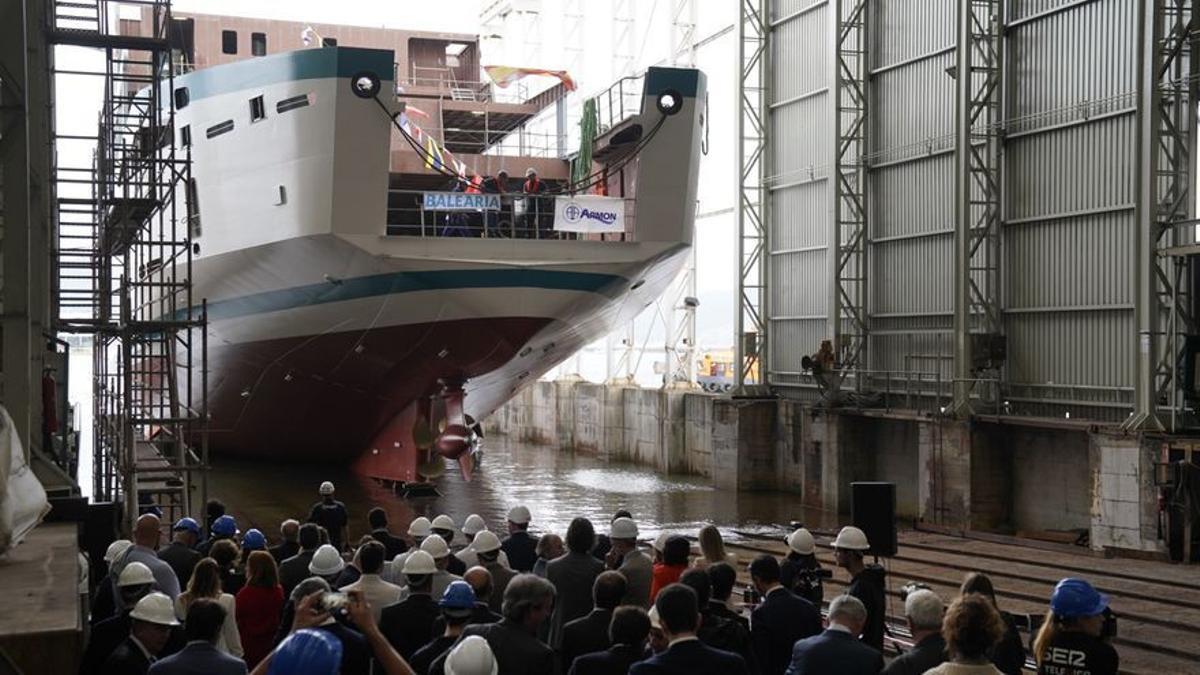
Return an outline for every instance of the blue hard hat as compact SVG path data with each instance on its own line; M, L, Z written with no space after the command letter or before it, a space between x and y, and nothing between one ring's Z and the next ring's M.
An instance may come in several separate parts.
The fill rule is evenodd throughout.
M185 517L180 519L174 524L173 529L174 531L185 530L195 534L199 534L201 530L199 523L195 520L189 517Z
M1108 607L1109 597L1100 593L1089 583L1083 579L1073 578L1066 578L1058 582L1051 596L1050 607L1057 617L1064 618L1089 617L1099 615Z
M326 631L313 629L301 629L285 639L275 651L271 659L268 675L334 675L339 672L343 650L341 641Z
M267 542L266 538L260 530L252 528L245 533L242 542L242 548L248 550L261 550L267 548Z
M438 604L441 608L448 609L471 609L475 606L476 598L473 589L466 581L457 580L450 583L446 588Z
M222 536L234 536L238 530L236 521L232 516L224 515L214 521L211 528L213 533Z

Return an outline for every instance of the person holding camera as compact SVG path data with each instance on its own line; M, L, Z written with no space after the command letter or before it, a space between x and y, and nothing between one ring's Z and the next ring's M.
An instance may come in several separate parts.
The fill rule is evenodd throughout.
M786 542L790 551L780 563L780 583L795 594L810 601L815 607L821 607L823 602L822 578L831 578L832 573L822 568L815 555L815 541L811 533L806 529L801 527L788 536Z
M1051 596L1050 609L1034 643L1034 657L1038 665L1038 675L1117 675L1119 668L1119 656L1108 640L1115 632L1115 619L1108 607L1109 598L1100 593L1085 580L1076 578L1067 578L1058 582Z

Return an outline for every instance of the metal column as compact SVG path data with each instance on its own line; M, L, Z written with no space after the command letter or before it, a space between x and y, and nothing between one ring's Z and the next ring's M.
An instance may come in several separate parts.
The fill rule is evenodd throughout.
M955 212L954 353L953 411L960 416L969 415L978 374L972 347L972 334L999 334L1001 329L999 276L1000 198L1001 87L1002 71L1001 0L964 0L958 4L958 36L955 72L956 83Z
M768 204L765 180L768 167L766 86L769 81L768 61L770 0L741 0L738 27L739 63L736 97L737 186L737 230L738 298L735 316L736 390L744 394L757 373L757 384L766 384L769 368L768 351L766 282L768 278L767 218Z

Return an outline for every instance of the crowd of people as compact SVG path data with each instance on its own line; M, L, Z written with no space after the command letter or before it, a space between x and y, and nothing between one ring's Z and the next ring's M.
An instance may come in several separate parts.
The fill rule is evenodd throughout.
M870 547L863 531L845 526L831 544L838 565L848 576L845 593L830 598L823 618L824 580L832 575L817 562L815 537L802 527L787 537L787 556L758 555L747 566L749 584L737 595L738 563L714 526L704 527L693 542L679 534L663 534L643 553L637 523L628 511L615 513L602 534L587 517L573 518L565 533L533 535L530 510L518 505L509 511L501 534L473 513L460 524L448 514L415 518L402 535L392 532L382 508L368 513L369 533L353 540L345 507L327 481L306 522L284 520L274 546L258 528L243 532L218 500L209 503L205 525L186 517L173 524L169 543L161 544L160 518L150 512L138 518L130 540L115 541L106 552L107 571L93 591L88 642L80 670L83 675L281 674L594 675L624 674L811 675L825 673L971 675L1020 673L1027 656L1012 616L1000 611L990 578L970 573L950 603L928 588L905 588L904 613L912 646L885 660L886 590L883 568L864 562ZM1059 582L1031 651L1039 672L1048 675L1116 675L1119 658L1109 642L1112 626L1107 598L1079 578Z

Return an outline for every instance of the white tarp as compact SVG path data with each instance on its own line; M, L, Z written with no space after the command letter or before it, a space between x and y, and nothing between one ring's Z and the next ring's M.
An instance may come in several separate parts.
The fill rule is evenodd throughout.
M41 522L50 509L45 491L26 459L19 437L12 419L4 406L0 404L0 487L0 554L19 544L29 532Z
M620 198L589 195L556 196L555 209L554 230L568 232L591 233L620 233L625 231L625 200Z

